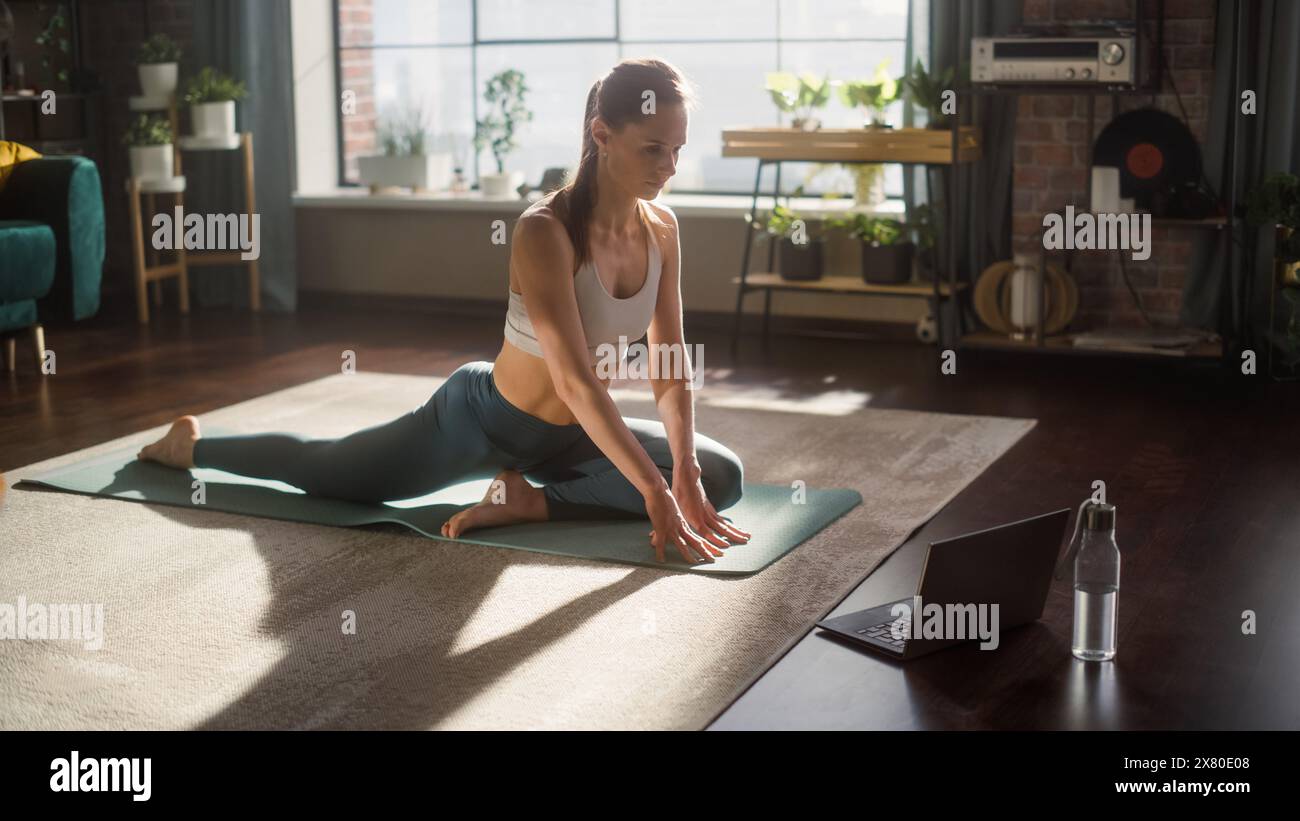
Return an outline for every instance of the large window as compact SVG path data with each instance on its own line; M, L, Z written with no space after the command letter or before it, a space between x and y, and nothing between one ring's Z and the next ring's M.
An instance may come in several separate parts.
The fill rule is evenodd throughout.
M521 170L536 185L547 167L575 167L579 156L583 108L590 85L621 58L654 55L675 64L692 82L699 98L671 192L746 193L753 189L754 159L721 157L721 130L732 125L788 125L764 89L766 71L810 72L837 80L869 78L883 59L894 76L905 73L910 0L477 0L337 0L340 94L348 92L355 107L342 116L340 171L343 183L356 183L356 156L380 152L378 133L384 119L422 110L435 146L456 153L471 180L496 169L490 151L475 157L472 142L475 120L485 106L481 96L489 78L510 67L524 73L533 120L523 126L518 149L508 157L509 170ZM845 109L834 96L818 116L829 127L860 127L864 114ZM851 190L848 174L830 169L811 178L805 191ZM808 164L785 164L781 188L788 193L815 169ZM899 166L887 166L886 194L901 196L902 176ZM887 114L892 125L902 125L902 105L896 102Z

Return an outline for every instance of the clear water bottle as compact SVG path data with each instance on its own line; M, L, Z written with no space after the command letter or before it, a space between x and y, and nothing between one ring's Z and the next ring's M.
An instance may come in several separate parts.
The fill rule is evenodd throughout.
M1081 542L1074 560L1074 615L1072 653L1076 658L1087 661L1104 661L1112 659L1117 651L1116 638L1117 602L1120 574L1120 556L1115 537L1116 508L1109 504L1091 503L1084 508Z

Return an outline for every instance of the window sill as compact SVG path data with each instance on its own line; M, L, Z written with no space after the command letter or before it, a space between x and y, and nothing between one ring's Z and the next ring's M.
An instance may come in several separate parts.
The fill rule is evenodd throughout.
M512 214L522 213L533 201L513 198L486 198L476 191L457 194L446 192L410 194L406 193L392 193L370 194L369 189L357 187L336 189L312 193L294 193L293 200L294 207L313 208L472 211ZM752 195L712 195L667 193L655 200L670 206L679 217L741 217L749 212ZM819 197L783 198L779 202L804 215L845 213L852 207L852 199L825 200ZM869 213L901 216L904 210L902 200L887 200ZM768 195L758 197L758 209L763 212L772 208L773 198Z

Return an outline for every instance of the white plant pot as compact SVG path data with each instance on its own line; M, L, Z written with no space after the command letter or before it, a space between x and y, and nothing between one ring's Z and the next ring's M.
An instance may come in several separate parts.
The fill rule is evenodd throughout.
M176 91L178 80L178 63L172 62L168 63L142 64L137 66L139 80L143 96L149 98L167 98L172 96Z
M169 179L173 178L173 148L171 144L151 146L130 146L129 151L129 156L131 175L134 178L150 180Z
M480 175L479 180L482 194L486 197L518 197L516 189L523 184L524 174L520 170L503 174L496 173Z
M357 158L359 179L362 184L377 187L385 186L408 187L414 190L443 191L451 186L453 157L449 152L426 155L409 155L391 156L385 155L363 156Z
M222 102L201 103L191 105L191 119L194 135L198 137L212 138L229 137L235 135L235 101L224 101Z

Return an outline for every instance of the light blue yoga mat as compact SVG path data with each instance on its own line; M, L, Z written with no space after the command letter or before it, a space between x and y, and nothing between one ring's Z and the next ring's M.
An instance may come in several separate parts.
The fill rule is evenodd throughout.
M138 446L132 446L19 481L14 488L32 484L93 495L333 526L357 526L387 522L400 523L429 538L631 564L717 574L747 574L760 571L863 501L855 490L806 488L803 503L796 503L788 486L746 483L741 502L719 513L753 535L749 543L731 546L712 564L688 565L672 546L667 547L664 564L656 561L648 536L649 519L612 521L558 521L476 529L455 540L441 536L441 525L456 512L483 499L492 479L465 482L416 499L380 504L361 504L312 496L282 482L244 477L205 467L184 471L137 459ZM193 502L195 478L204 482L205 504ZM225 435L235 432L212 427L207 435Z

